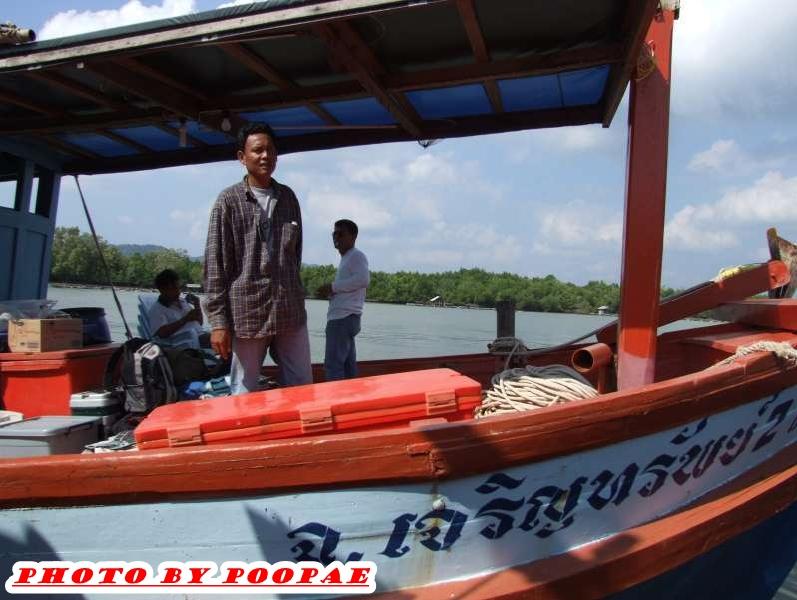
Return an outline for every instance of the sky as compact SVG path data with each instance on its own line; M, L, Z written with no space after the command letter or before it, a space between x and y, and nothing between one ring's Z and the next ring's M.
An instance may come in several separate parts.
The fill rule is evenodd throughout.
M425 149L414 143L390 144L281 156L275 177L295 190L301 203L305 228L304 263L333 264L338 258L330 237L333 220L350 217L361 226L357 245L367 253L372 270L433 272L473 267L532 276L552 275L581 285L593 279L619 283L628 101L625 97L610 128L588 126L521 132L444 141ZM797 52L797 3L793 0L682 0L679 21L675 23L663 285L683 288L713 278L722 267L767 260L766 229L775 225L783 236L797 241L797 72L793 62ZM231 157L230 162L123 174L80 177L98 233L111 243L157 244L184 249L193 257L203 253L209 210L220 190L241 178L243 168ZM222 0L3 0L0 19L35 30L42 39L217 8ZM63 178L57 225L88 229L72 178Z

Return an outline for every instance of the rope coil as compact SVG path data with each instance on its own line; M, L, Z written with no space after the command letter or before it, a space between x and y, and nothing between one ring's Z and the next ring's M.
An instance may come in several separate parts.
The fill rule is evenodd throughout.
M769 352L773 353L783 366L790 368L797 367L797 351L789 343L785 342L761 341L750 345L738 348L734 354L715 364L709 367L709 369L730 364L744 357L755 353L764 352Z
M539 367L529 366L505 370L495 375L491 380L492 386L484 395L481 405L474 410L475 418L521 411L526 411L597 396L599 394L584 377L574 370L564 365L552 365Z
M598 396L598 392L583 376L573 369L564 365L553 365L538 367L529 365L523 368L507 369L493 376L491 381L492 387L484 393L481 405L474 410L474 417L478 419L488 416L533 410ZM772 352L785 368L797 368L797 349L785 342L762 341L737 349L735 354L709 367L709 369L730 364L746 356L761 352ZM512 352L518 349L517 339L514 341Z

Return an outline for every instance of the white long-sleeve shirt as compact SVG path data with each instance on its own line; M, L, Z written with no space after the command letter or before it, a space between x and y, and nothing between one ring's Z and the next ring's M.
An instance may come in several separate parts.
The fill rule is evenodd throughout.
M370 278L367 259L364 253L353 246L341 258L332 287L333 294L330 301L327 317L328 320L342 319L352 314L361 314L366 296L366 289L370 282Z

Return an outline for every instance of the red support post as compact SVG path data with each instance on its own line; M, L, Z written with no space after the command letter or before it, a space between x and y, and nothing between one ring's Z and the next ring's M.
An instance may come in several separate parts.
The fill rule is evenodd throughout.
M645 40L653 55L652 62L640 61L630 85L629 122L621 295L619 321L617 378L619 390L652 383L655 375L656 344L665 213L673 11L664 10L657 13L652 21Z

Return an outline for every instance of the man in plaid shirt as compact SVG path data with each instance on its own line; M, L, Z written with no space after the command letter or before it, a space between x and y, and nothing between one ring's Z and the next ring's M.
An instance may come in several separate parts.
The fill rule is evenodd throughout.
M305 294L300 278L302 242L301 208L293 191L272 178L277 158L274 132L266 124L249 123L239 130L237 157L247 172L242 181L222 191L212 209L205 252L204 281L207 314L211 329L211 347L225 359L232 353L231 386L233 395L256 390L266 351L270 349L278 364L280 384L289 385L312 383L309 342L304 302Z

